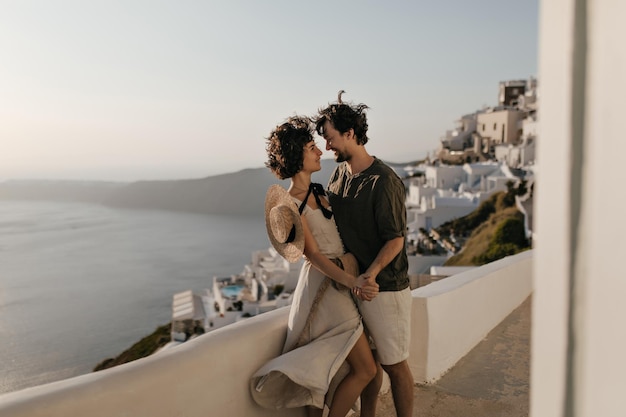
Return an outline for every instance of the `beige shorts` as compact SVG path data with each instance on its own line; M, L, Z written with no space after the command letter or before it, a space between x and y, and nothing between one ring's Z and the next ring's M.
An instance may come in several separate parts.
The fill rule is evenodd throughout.
M389 291L381 292L371 301L359 301L359 308L367 331L377 353L378 360L384 365L393 365L408 359L410 339L410 323L412 298L410 288L399 291Z

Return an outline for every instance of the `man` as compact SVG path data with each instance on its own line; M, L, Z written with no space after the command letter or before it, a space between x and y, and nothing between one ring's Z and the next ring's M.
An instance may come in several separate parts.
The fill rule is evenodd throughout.
M320 110L315 120L317 133L326 140L326 149L334 152L337 165L328 183L329 198L339 232L347 250L357 257L362 275L375 279L379 286L379 295L372 301L358 304L366 327L374 343L378 365L378 374L362 393L362 417L374 417L377 399L382 381L382 368L389 374L395 407L398 417L412 417L413 399L413 378L407 361L409 348L411 299L408 275L408 262L405 247L406 213L404 184L392 169L377 158L369 154L365 148L368 127L365 111L368 107L364 104L352 105L342 103L340 91L337 103Z

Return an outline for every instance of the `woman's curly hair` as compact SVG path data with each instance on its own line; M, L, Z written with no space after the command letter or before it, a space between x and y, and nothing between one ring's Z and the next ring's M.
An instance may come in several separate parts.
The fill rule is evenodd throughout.
M283 123L275 128L266 139L267 143L266 148L268 159L265 164L278 178L283 179L290 178L303 168L303 162L304 146L308 143L314 140L313 135L313 130L310 118L302 116L292 116Z
M331 104L327 107L319 110L317 116L314 120L315 125L315 129L320 136L323 136L323 126L326 121L330 122L334 128L342 134L350 130L348 129L353 129L358 144L365 145L368 141L367 133L368 127L366 114L365 111L370 108L364 104L346 104L341 101L341 94L345 91L341 90L339 94L337 103Z

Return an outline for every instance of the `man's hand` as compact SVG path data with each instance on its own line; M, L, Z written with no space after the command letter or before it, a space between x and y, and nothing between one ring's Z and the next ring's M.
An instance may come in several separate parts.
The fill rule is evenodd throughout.
M371 301L379 292L379 285L375 282L375 277L368 274L362 274L357 278L356 285L352 289L354 295L361 300L366 301Z

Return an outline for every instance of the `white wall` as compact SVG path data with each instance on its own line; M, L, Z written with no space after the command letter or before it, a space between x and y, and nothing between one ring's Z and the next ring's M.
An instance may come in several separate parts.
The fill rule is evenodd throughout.
M448 258L448 256L442 255L409 255L408 258L409 266L408 271L409 275L424 274L429 273L430 268L434 265L442 265Z
M256 417L269 416L305 416L304 410L271 411L262 409L254 403L249 393L248 378L263 364L281 351L286 331L288 308L281 308L211 332L155 355L110 369L11 393L0 395L0 414L4 417L59 417L78 416L101 417L165 417L180 416L191 417L213 415ZM475 346L486 334L527 297L530 291L530 265L533 254L529 251L429 285L413 291L411 354L409 361L416 382L434 381ZM383 392L389 388L387 377L383 385Z
M499 110L501 111L486 112L478 114L477 119L477 132L484 138L489 138L492 144L515 143L519 142L519 133L517 127L517 123L523 116L523 112L516 110Z
M538 124L536 119L532 117L528 117L523 120L522 126L523 132L523 137L526 138L535 138L537 135L538 130L537 129Z
M438 189L434 187L427 186L420 184L415 181L411 181L408 190L407 203L408 203L414 206L420 206L422 203L422 199L432 197L438 193Z
M526 299L532 293L532 251L527 251L469 271L463 272L416 289L412 291L413 299L411 345L409 364L415 381L419 383L428 383L437 380L473 348L498 324Z
M248 380L250 375L271 358L280 353L286 332L288 308L282 308L211 332L185 343L152 356L110 369L11 393L0 396L0 414L4 417L67 417L73 416L98 417L205 417L211 415L238 416L305 416L304 410L271 411L262 409L256 405L249 394Z
M452 188L464 181L465 175L462 166L452 165L441 165L439 166L427 166L425 170L425 176L428 185L435 188L442 188L447 189Z
M430 267L430 275L450 276L454 275L471 270L472 270L478 267L474 266L436 266L434 265Z
M626 153L623 116L626 93L626 49L623 42L626 37L626 3L622 0L553 0L540 2L539 93L541 99L538 118L539 128L537 161L540 166L540 186L536 189L535 220L536 229L535 292L533 298L531 368L530 416L615 417L626 415L626 334L624 330L626 282L622 261L626 252L626 225L621 195L607 187L607 181L622 185L626 179L623 160Z
M426 228L426 217L430 217L432 221L430 226L434 228L439 226L448 221L465 216L475 210L478 206L478 204L472 204L474 205L460 206L443 206L439 205L435 208L431 208L424 211L418 210L411 210L415 215L415 224L420 228Z

